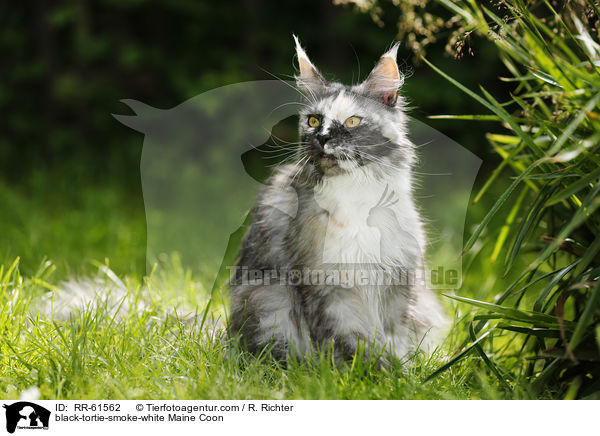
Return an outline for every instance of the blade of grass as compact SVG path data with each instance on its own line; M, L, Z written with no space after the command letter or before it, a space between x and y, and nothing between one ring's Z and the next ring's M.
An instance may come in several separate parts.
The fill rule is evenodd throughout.
M533 308L534 311L539 312L542 310L545 301L547 297L551 291L570 271L574 269L578 262L577 260L561 270L555 275L547 286L539 293L538 297L535 302Z
M548 207L554 205L577 193L584 188L589 187L591 183L596 181L600 176L600 168L597 169L584 176L580 179L573 183L568 185L566 188L558 192L548 199L544 206Z
M543 207L545 201L552 191L550 187L546 186L537 196L525 219L521 223L509 252L505 266L504 276L506 276L512 267L523 244L524 239L529 232L531 228L535 227L535 223L539 221L542 217L540 213Z
M550 244L539 254L537 258L528 268L531 269L538 267L542 263L553 253L557 250L559 246L570 234L574 229L585 221L586 217L592 215L595 210L600 206L600 198L597 197L598 191L600 191L600 182L598 182L594 188L583 201L582 206L578 209L570 220L564 225Z
M488 331L482 335L474 342L462 351L462 352L455 356L446 363L429 375L425 379L422 383L427 383L442 373L450 368L465 357L480 343L492 332Z
M452 296L445 294L441 294L449 298L478 307L497 313L504 315L507 318L531 324L542 324L548 327L558 327L558 319L554 316L549 315L539 312L526 311L476 300L464 297ZM574 327L574 323L565 321L565 325L572 328Z
M478 344L472 322L470 323L469 330L470 337L474 344L476 350L484 362L490 369L500 382L502 384L503 384L508 391L512 391L512 388L500 372L497 367L489 358L479 343Z
M580 111L577 115L569 124L563 131L561 135L550 150L548 151L548 155L552 156L556 154L571 136L575 131L578 126L582 123L588 114L596 105L600 99L600 93L598 93L587 102L587 103Z
M495 262L508 236L510 230L512 226L526 196L528 191L527 185L520 193L505 221L505 222L501 229L492 253L490 257L490 262Z
M600 304L600 279L595 285L591 291L591 294L586 304L585 308L578 321L572 336L569 342L569 345L572 351L578 346L585 333L585 330L590 323L593 315Z
M532 163L524 172L520 174L502 194L489 211L469 239L463 248L461 255L464 255L473 245L489 222L493 218L500 208L503 205L523 179L543 161L539 160Z

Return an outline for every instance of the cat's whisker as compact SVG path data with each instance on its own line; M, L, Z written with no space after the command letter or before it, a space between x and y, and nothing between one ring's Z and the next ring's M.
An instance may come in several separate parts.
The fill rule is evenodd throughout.
M420 148L428 145L434 142L432 141L434 140L430 140L423 143L418 144L414 144L413 146L415 149L419 149Z
M308 144L296 143L291 143L288 145L279 145L269 144L265 143L258 146L250 144L253 149L262 153L273 153L283 151L290 151L292 152L297 151L300 149L307 149L310 147Z
M256 149L262 153L269 154L270 154L282 152L296 152L310 149L310 147L305 145L298 145L300 146L288 147L275 147L266 150L258 149Z
M430 176L451 176L454 174L450 173L430 173L414 171L413 169L412 173L417 175Z
M390 146L395 148L395 144L393 144L391 139L387 139L389 140L380 143L372 144L356 144L353 146L361 148L377 147L380 146L387 145L389 144Z
M289 150L296 150L306 148L311 148L311 145L309 144L298 142L299 143L276 144L264 144L258 148L255 149L268 151Z
M312 102L317 101L308 99L307 95L302 92L298 87L293 85L289 82L285 80L281 79L281 78L265 69L261 68L261 70L268 74L277 80L285 84L289 87L296 91L300 96L309 101Z
M371 160L371 161L380 165L383 165L396 170L401 170L406 168L404 167L391 165L390 163L385 162L381 159L371 155L365 155L364 157ZM431 176L451 176L453 173L432 173L422 172L411 170L411 173L416 175Z
M302 107L310 108L310 105L307 104L302 102L286 102L274 108L271 113L283 107L291 105L304 106Z
M271 138L272 137L277 140L284 144L304 144L309 145L310 143L306 141L302 141L292 142L287 141L281 138L280 138L274 134L271 134Z
M287 154L274 155L270 155L264 159L268 162L272 162L274 161L276 162L272 165L279 165L286 161L290 162L296 160L298 156L297 153L285 153Z
M369 154L365 154L361 156L363 157L363 158L369 161L393 170L398 171L405 170L406 168L407 167L397 166L392 164L374 156Z
M271 168L276 168L281 166L284 165L290 164L297 160L297 155L292 155L294 156L289 156L281 161L276 162L271 164L267 164L266 167Z
M310 158L310 155L305 155L296 165L296 171L294 175L291 179L290 185L292 185L293 186L297 178L305 168Z

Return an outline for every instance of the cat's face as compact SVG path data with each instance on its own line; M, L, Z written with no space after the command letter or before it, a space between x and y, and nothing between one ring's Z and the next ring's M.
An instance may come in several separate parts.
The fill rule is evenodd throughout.
M326 81L307 58L305 53L297 42L297 52L300 68L300 74L297 78L297 84L304 97L300 117L299 131L301 140L298 150L296 163L305 174L315 175L319 178L354 172L387 173L395 169L409 168L415 154L406 136L401 101L398 95L398 89L403 80L395 61L397 45L383 55L367 79L359 85L350 86Z

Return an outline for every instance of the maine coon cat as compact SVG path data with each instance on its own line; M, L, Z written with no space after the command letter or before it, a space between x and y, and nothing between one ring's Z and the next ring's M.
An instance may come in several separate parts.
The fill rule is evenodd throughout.
M285 359L289 353L302 356L320 347L332 345L337 359L351 359L361 341L368 349L403 359L417 348L438 341L438 329L444 322L443 311L433 294L420 279L424 266L425 236L421 217L413 199L413 167L417 161L416 148L408 139L403 99L398 92L404 80L396 61L398 44L383 54L365 81L358 85L348 86L326 80L310 61L296 38L296 49L299 66L296 85L302 97L299 126L300 142L287 146L294 147L291 161L278 167L257 199L249 229L243 241L232 281L231 332L239 335L250 351L257 351L270 344L277 358Z

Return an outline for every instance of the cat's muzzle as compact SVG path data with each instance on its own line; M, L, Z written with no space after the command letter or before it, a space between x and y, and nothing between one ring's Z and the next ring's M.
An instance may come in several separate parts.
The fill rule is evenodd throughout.
M323 172L325 172L334 168L338 166L338 160L335 156L327 154L322 154L318 159L318 164L320 168Z

